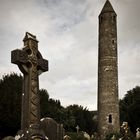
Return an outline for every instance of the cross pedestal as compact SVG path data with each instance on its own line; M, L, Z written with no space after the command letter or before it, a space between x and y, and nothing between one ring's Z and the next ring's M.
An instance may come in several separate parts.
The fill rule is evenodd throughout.
M22 110L21 127L21 131L22 129L24 136L23 134L24 140L26 136L28 140L29 139L32 138L32 139L36 139L40 140L45 139L45 137L41 131L40 127L39 129L40 117L40 104L39 85L39 74L41 74L43 72L48 71L48 61L44 59L43 58L41 54L38 50L38 42L35 36L27 32L23 40L24 44L24 46L22 49L22 50L17 49L12 51L11 54L11 62L18 65L19 69L20 69L24 76L23 80L23 84L22 103Z

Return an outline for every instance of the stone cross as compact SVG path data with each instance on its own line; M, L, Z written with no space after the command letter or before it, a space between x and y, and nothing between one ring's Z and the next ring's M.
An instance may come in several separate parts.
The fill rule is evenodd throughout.
M80 129L78 125L76 126L77 134L79 133L79 129Z
M39 80L38 76L43 72L48 71L48 61L42 58L42 56L38 50L38 41L35 36L27 32L23 40L24 44L24 46L22 49L22 50L17 49L12 51L11 54L11 62L18 65L19 69L20 69L24 76L23 80L23 84L22 103L22 111L21 126L21 130L27 130L30 126L35 124L39 124L40 120L40 104L39 85Z

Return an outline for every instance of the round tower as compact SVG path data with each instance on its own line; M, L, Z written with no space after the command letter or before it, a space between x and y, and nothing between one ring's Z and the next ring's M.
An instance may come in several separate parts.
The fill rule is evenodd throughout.
M99 16L99 40L98 61L98 132L102 140L104 139L107 134L119 132L120 123L119 120L119 111L118 90L118 72L117 51L117 24L116 26L117 20L117 16L109 0L107 0Z

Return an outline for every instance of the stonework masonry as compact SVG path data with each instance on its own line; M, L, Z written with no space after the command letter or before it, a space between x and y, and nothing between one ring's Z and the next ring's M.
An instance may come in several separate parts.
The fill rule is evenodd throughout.
M104 139L106 135L107 135L114 132L119 132L120 123L119 120L119 112L118 91L118 71L117 50L117 16L109 0L107 0L99 16L99 40L98 61L98 132L100 136L101 139Z
M23 40L24 44L24 46L22 49L22 50L17 49L12 51L11 54L11 62L18 65L19 68L23 74L23 84L22 103L22 111L21 126L21 130L20 132L22 136L20 140L28 140L32 139L45 140L46 138L44 134L42 129L40 127L40 104L39 85L39 74L40 74L48 70L48 61L44 59L38 49L38 41L35 36L27 32Z

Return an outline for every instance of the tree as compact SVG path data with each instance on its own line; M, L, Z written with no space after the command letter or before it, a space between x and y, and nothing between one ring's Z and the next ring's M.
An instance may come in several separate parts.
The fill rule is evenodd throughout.
M8 135L15 135L20 128L21 120L21 110L22 86L22 76L15 73L11 73L11 74L4 75L0 81L0 137L2 137ZM41 98L41 115L44 116L47 114L46 110L48 105L49 95L47 91L48 90L42 89L39 91Z
M140 116L140 87L138 86L137 86L131 90L130 89L122 100L120 100L120 114L121 122L126 121L129 123L130 128L132 132L135 132L137 127L139 127L140 125L140 118L139 120Z
M74 104L75 105L71 105L66 108L67 110L67 119L64 121L68 123L66 123L66 128L70 131L76 131L76 128L74 128L78 125L80 128L80 130L88 132L90 134L94 131L94 127L95 123L93 119L94 115L93 112L88 111L86 108L84 108L81 106Z
M21 118L21 111L22 83L22 76L14 73L9 74L5 75L0 80L0 139L4 136L11 135L15 135L20 128ZM39 90L40 97L41 117L50 117L57 121L58 123L62 123L63 124L66 131L76 131L76 126L79 125L81 130L85 131L89 133L93 132L93 129L95 125L94 120L93 122L94 113L89 111L81 106L77 105L71 105L65 108L61 105L61 101L50 98L48 93L46 89L43 89Z
M48 90L42 89L40 91L39 89L40 97L40 102L41 114L41 118L45 117L48 113L48 107L49 95L47 91Z
M3 76L3 79L0 80L0 133L4 133L2 134L6 135L8 134L11 135L15 134L20 127L21 106L21 102L22 86L22 76L20 75L14 74L16 73L11 73L10 75L8 74Z

